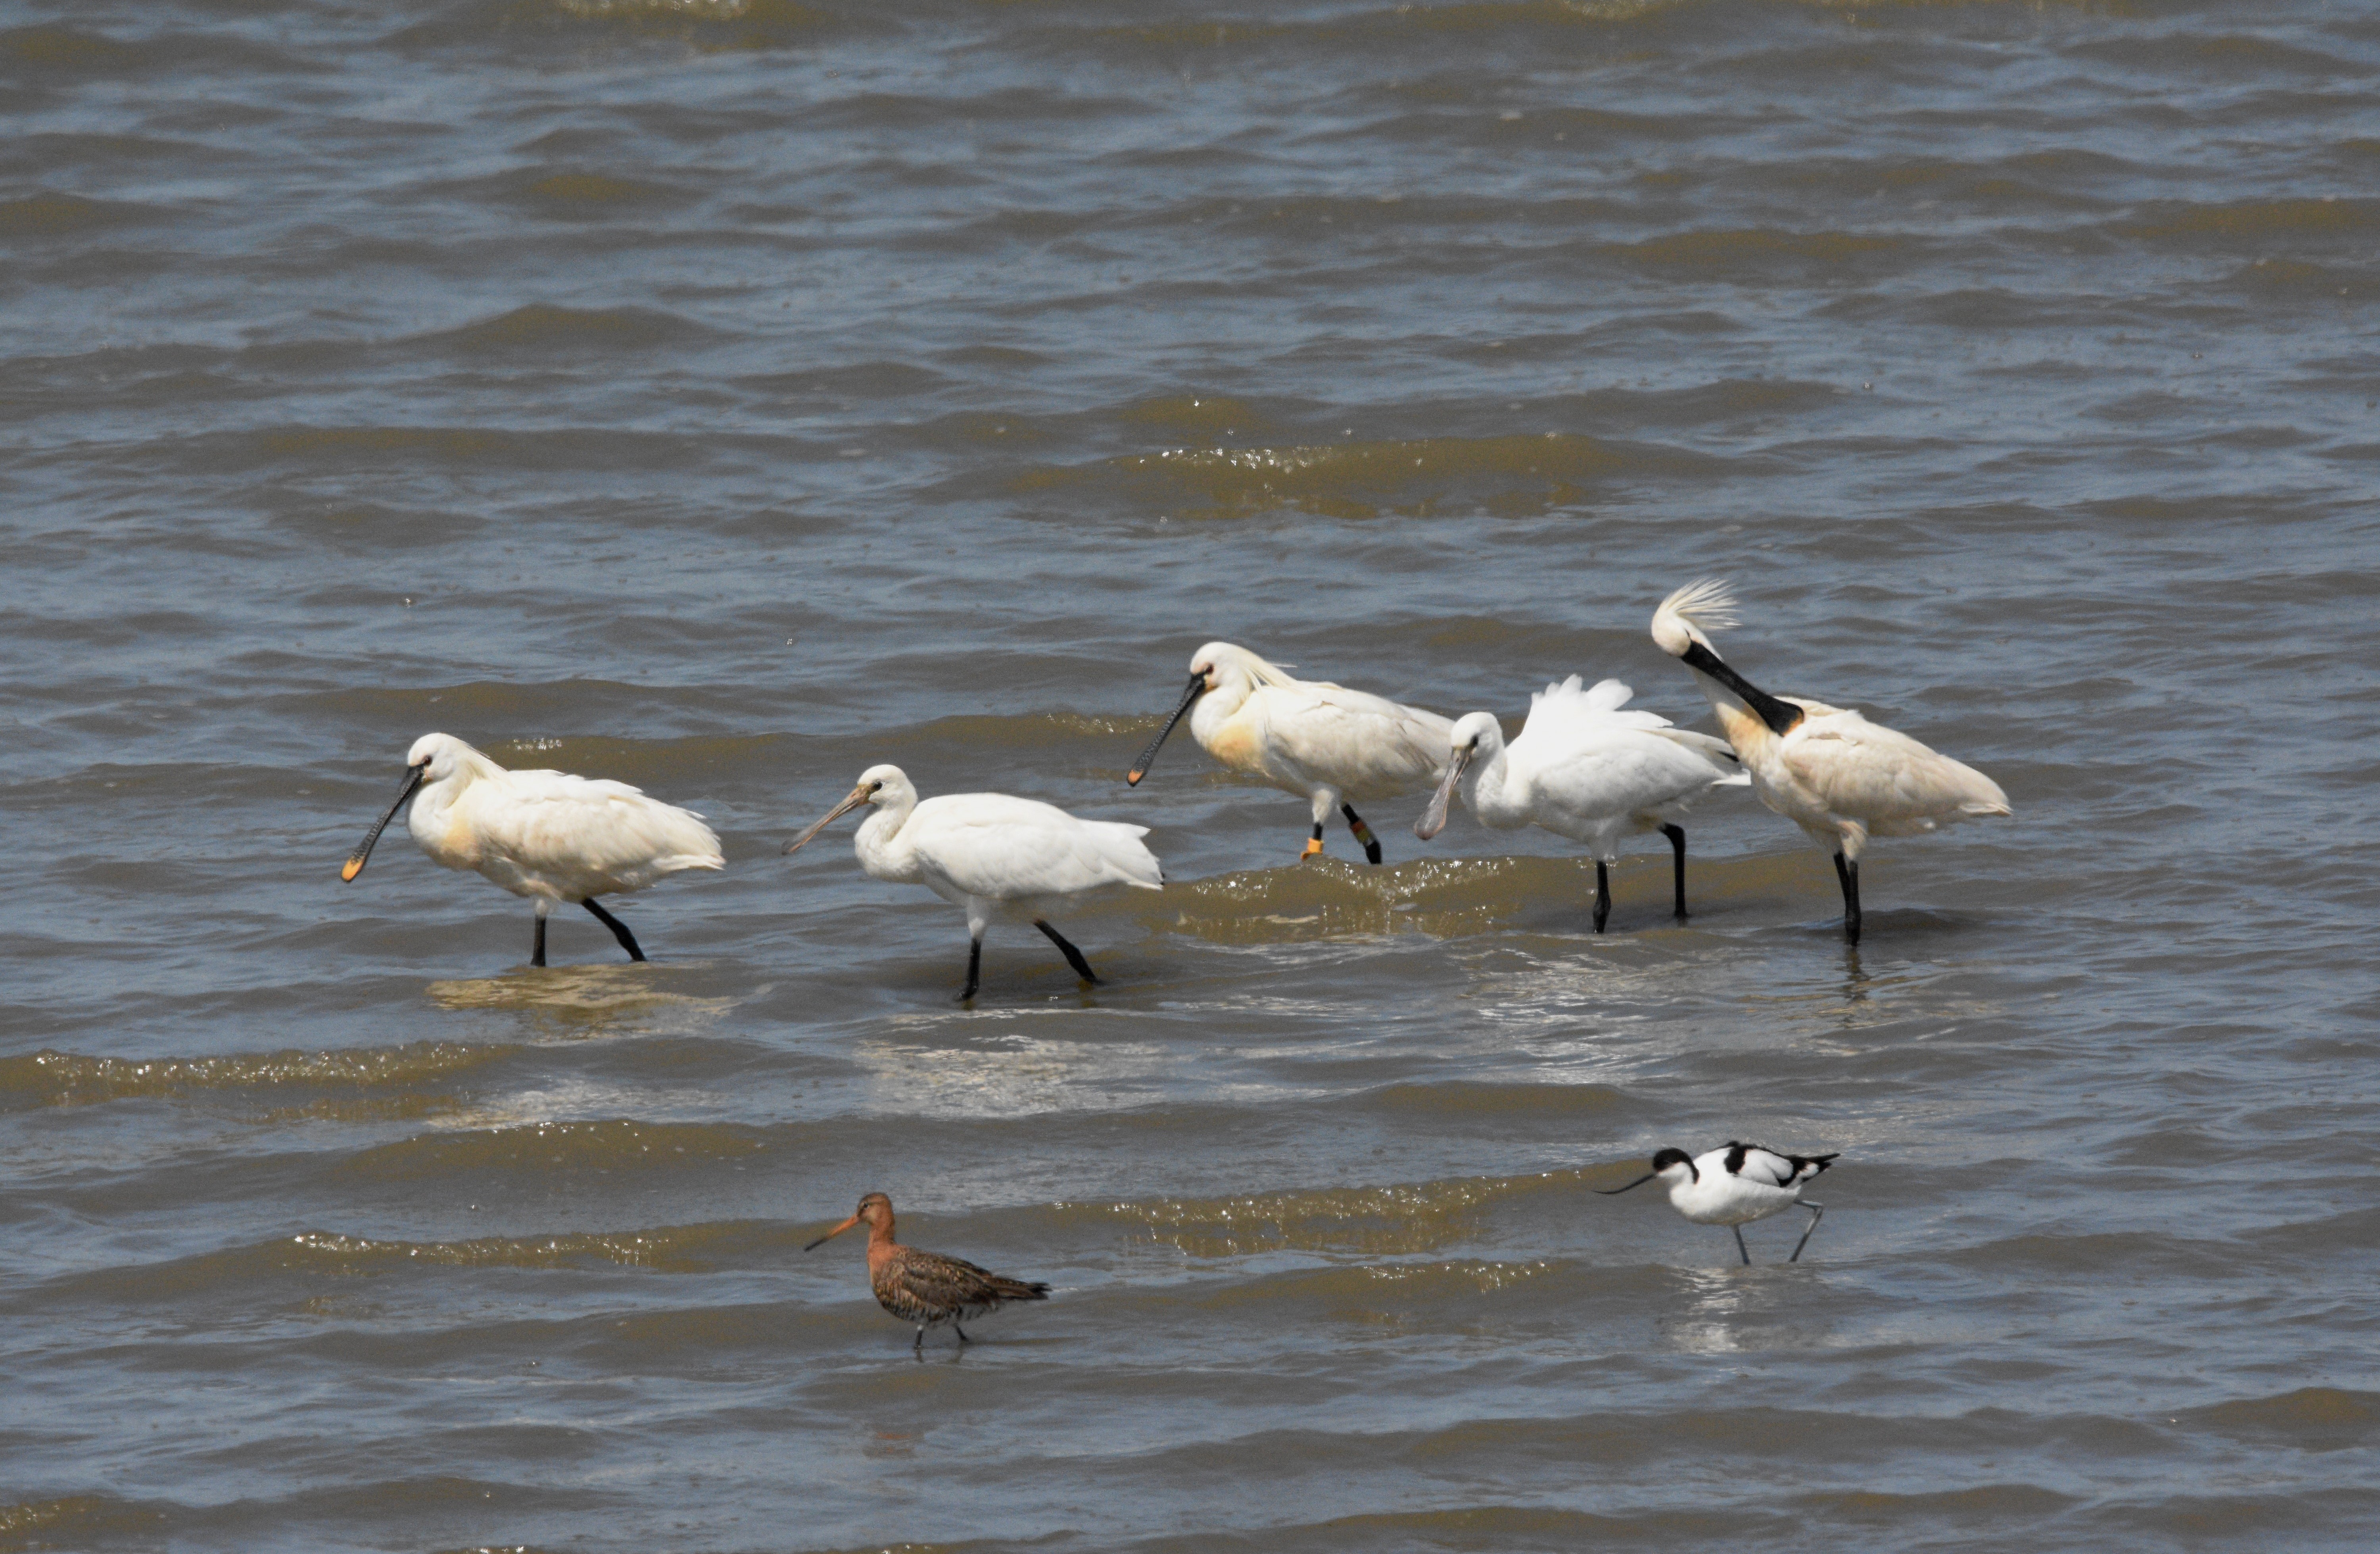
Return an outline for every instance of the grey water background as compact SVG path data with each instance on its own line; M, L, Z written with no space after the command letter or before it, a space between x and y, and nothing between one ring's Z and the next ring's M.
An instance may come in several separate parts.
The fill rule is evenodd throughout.
M2360 5L865 4L83 2L9 5L0 30L0 1547L116 1549L1305 1549L2366 1548L2380 1532L2373 954L2380 16ZM1691 923L1670 923L1658 840L1621 867L1610 934L1587 932L1588 870L1560 840L1456 824L1425 849L1404 805L1373 808L1390 864L1296 863L1304 806L1172 746L1138 791L1120 778L1209 637L1442 710L1517 713L1548 678L1618 674L1682 722L1704 708L1645 625L1671 587L1731 575L1747 619L1722 645L1764 687L1856 705L1992 772L2017 815L1872 854L1865 942L1847 952L1826 859L1739 794L1696 814ZM422 860L398 831L352 887L336 870L431 728L523 764L625 779L712 818L730 863L627 901L649 966L570 911L534 973L526 904ZM788 861L777 848L883 759L932 793L990 787L1148 825L1172 884L1062 920L1108 982L1086 995L1038 935L996 931L969 1011L958 913L858 872L844 831ZM892 1194L905 1238L1058 1287L917 1363L844 1242L798 1250L870 1188ZM1806 1260L1782 1266L1799 1214L1752 1228L1755 1268L1651 1194L1603 1199L1655 1147L1840 1149Z

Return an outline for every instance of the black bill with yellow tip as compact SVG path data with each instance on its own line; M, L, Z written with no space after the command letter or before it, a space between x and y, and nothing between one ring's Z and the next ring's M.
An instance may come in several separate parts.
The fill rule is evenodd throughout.
M425 760L408 769L408 774L394 802L369 832L342 867L342 880L350 882L361 873L382 832L412 795L426 776L429 763Z
M1193 673L1180 702L1155 736L1136 759L1127 775L1127 785L1135 786L1144 778L1158 753L1176 725L1207 688L1205 673Z

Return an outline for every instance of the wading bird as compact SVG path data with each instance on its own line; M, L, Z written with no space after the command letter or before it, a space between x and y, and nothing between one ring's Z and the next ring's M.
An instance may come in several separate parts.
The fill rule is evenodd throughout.
M689 868L718 869L724 866L718 839L698 814L651 799L631 785L549 771L508 771L460 739L436 732L419 738L407 754L407 775L395 800L345 863L341 879L351 881L360 874L384 828L411 798L408 830L422 852L443 868L475 872L535 904L532 965L546 965L546 920L555 903L577 903L609 929L633 962L647 960L628 928L598 904L596 896L637 892L667 874Z
M969 1262L896 1243L893 1237L894 1215L888 1196L871 1192L861 1198L854 1215L804 1246L806 1252L863 1222L870 1226L867 1257L871 1290L881 1307L897 1319L917 1325L913 1348L921 1349L928 1328L949 1323L962 1344L971 1342L959 1323L990 1314L1010 1303L1044 1301L1050 1289L1046 1282L1018 1281L990 1272Z
M783 850L790 856L844 813L867 805L875 808L856 833L855 853L867 873L882 880L921 883L966 911L971 945L963 1002L974 998L978 989L983 936L990 920L1028 920L1056 945L1084 983L1099 982L1080 951L1047 922L1047 913L1067 897L1113 885L1160 889L1164 880L1159 861L1139 840L1148 828L1127 823L1084 820L1046 803L989 793L941 795L922 801L899 767L880 764L866 771L848 796Z
M1175 725L1188 713L1195 740L1220 764L1311 801L1312 832L1300 858L1322 854L1325 822L1336 807L1372 865L1382 862L1381 845L1349 800L1395 797L1424 789L1436 781L1449 758L1449 720L1432 712L1329 683L1300 681L1252 652L1227 643L1210 642L1193 655L1189 682L1179 704L1128 772L1127 784L1138 785Z
M1801 698L1772 696L1759 690L1718 657L1707 633L1734 626L1734 600L1722 581L1706 579L1673 591L1652 616L1651 635L1658 647L1683 661L1696 677L1763 805L1798 825L1815 844L1832 855L1844 901L1846 937L1856 944L1862 932L1858 864L1870 837L1918 835L1966 818L2011 814L2006 795L1992 779L1900 732L1868 721L1860 713Z
M1663 1147L1651 1159L1651 1172L1622 1187L1597 1192L1612 1196L1658 1179L1668 1184L1673 1208L1694 1223L1726 1225L1732 1230L1745 1266L1752 1264L1740 1228L1799 1204L1813 1213L1789 1261L1796 1261L1824 1213L1824 1205L1802 1200L1803 1186L1825 1171L1839 1153L1800 1158L1757 1146L1732 1142L1694 1159L1676 1147Z
M1427 842L1442 829L1458 785L1474 815L1492 829L1510 830L1532 824L1589 845L1596 861L1595 932L1603 933L1610 907L1609 866L1624 835L1658 830L1673 848L1674 915L1685 918L1685 832L1674 820L1714 786L1747 783L1725 740L1676 727L1651 711L1621 711L1633 691L1614 678L1583 691L1579 675L1534 694L1524 731L1508 746L1497 717L1484 710L1465 715L1451 730L1451 762L1414 832Z

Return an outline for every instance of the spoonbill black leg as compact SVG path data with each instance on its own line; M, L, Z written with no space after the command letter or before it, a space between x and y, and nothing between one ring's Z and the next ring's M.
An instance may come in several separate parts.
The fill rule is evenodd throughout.
M1689 917L1686 902L1685 883L1686 837L1682 827L1672 823L1665 823L1659 829L1670 843L1673 852L1674 916L1682 920Z
M1796 1262L1823 1216L1824 1205L1803 1200L1800 1205L1812 1210L1812 1217L1789 1260Z
M1310 837L1301 854L1300 862L1310 856L1321 855L1324 851L1324 823L1318 819L1314 822Z
M642 963L648 960L628 928L590 897L582 902L582 905L612 932L619 943L626 952L631 962Z
M1610 889L1607 865L1599 859L1596 864L1597 877L1597 890L1593 919L1594 932L1601 935L1605 930L1610 905Z
M1383 856L1380 844L1367 825L1351 806L1342 804L1342 811L1354 838L1364 848L1368 863L1378 866L1383 862Z
M1743 1240L1740 1225L1732 1228L1744 1266L1751 1266L1752 1260L1749 1256L1748 1249Z
M964 1003L974 1000L978 989L982 941L980 938L972 938L970 944L970 952L965 984L958 1001ZM924 1329L920 1329L920 1342Z
M531 965L535 967L543 967L547 965L546 938L546 917L540 912L535 920Z
M1097 985L1099 981L1078 949L1046 921L1036 919L1034 924L1062 953L1071 966L1084 982Z
M1859 899L1858 867L1856 861L1847 861L1843 854L1838 851L1833 857L1844 901L1844 930L1849 942L1856 944L1861 937L1862 917Z

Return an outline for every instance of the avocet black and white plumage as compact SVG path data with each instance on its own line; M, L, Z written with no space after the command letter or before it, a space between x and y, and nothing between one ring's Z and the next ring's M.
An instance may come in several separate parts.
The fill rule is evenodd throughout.
M1862 929L1857 865L1869 838L1918 835L1961 819L2011 814L2006 793L1987 776L1862 714L1809 699L1765 694L1718 657L1708 634L1735 625L1732 596L1724 582L1706 580L1677 589L1661 603L1650 623L1655 642L1692 670L1763 805L1792 821L1834 861L1844 902L1846 938L1856 944Z
M1597 1192L1612 1196L1658 1179L1668 1184L1672 1206L1690 1221L1732 1228L1745 1266L1752 1264L1740 1228L1796 1205L1812 1209L1812 1217L1789 1260L1796 1261L1824 1213L1824 1206L1802 1199L1803 1188L1839 1158L1838 1152L1804 1158L1734 1141L1695 1158L1675 1147L1663 1147L1651 1159L1652 1171L1623 1187Z

